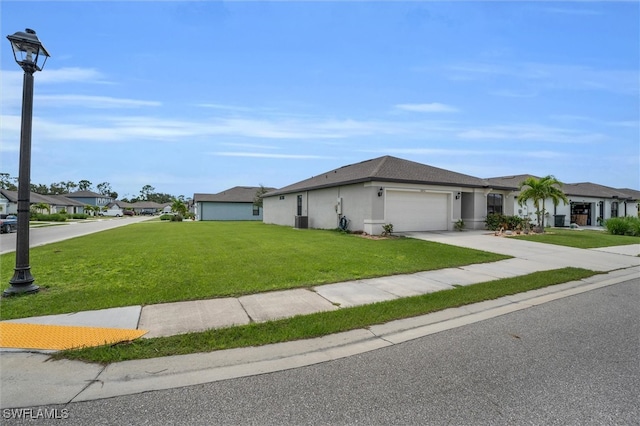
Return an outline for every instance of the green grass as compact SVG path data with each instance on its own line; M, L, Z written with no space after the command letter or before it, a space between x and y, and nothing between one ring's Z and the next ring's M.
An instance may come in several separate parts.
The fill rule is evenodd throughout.
M510 237L511 238L527 240L537 242L553 244L585 249L623 245L634 244L640 244L640 237L614 235L601 231L552 228L547 230L544 234L523 235Z
M52 355L57 359L65 358L104 363L178 355L242 347L256 346L322 336L388 322L393 320L421 315L445 309L497 298L557 284L585 278L598 273L576 268L564 268L557 270L537 272L529 275L492 281L428 294L361 306L267 322L160 338L140 339L122 344L63 351Z
M41 289L38 294L0 299L0 319L9 319L126 306L230 296L316 285L349 280L408 273L502 260L509 257L480 251L408 238L373 240L334 231L302 230L253 222L182 222L150 221L30 249L31 271ZM15 253L0 255L0 278L6 287L15 267Z

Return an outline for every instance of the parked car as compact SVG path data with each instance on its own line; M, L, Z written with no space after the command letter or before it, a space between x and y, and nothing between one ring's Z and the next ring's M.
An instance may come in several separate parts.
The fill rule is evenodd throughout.
M134 212L130 210L124 210L123 213L124 215L129 216L134 216Z
M119 217L123 216L123 210L117 209L110 209L108 210L100 211L99 214L100 216L104 216Z
M0 233L9 233L14 231L17 230L17 216L13 215L9 215L5 217L7 218L0 219Z
M141 215L146 215L153 216L155 213L151 211L145 210L142 211L138 214Z

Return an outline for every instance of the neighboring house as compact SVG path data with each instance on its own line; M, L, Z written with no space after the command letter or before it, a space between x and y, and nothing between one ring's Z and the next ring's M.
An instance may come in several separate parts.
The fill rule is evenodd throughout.
M228 220L233 221L237 220L242 221L259 221L263 219L263 209L253 203L260 187L237 186L216 194L194 194L193 201L193 209L196 216L196 220L203 221L211 221L215 220L222 221ZM265 188L269 191L275 188Z
M133 211L137 214L155 214L163 209L165 205L150 201L139 201L134 203L126 203L126 208Z
M453 230L456 222L462 218L467 229L484 229L487 212L487 196L499 190L510 192L510 188L497 185L491 188L486 180L390 156L384 156L342 167L268 193L264 197L264 222L290 226L329 229L338 228L343 217L349 222L348 229L352 231L363 231L370 234L382 234L384 224L392 224L395 232Z
M568 226L575 224L582 226L599 226L603 221L612 217L637 216L640 191L617 189L597 184L585 182L572 184L563 183L560 188L565 194L569 200L568 205L561 201L556 207L551 200L545 200L545 224L556 226ZM512 187L511 191L502 191L504 202L503 210L498 212L507 215L517 215L523 217L527 217L535 223L536 209L531 199L520 205L518 198L520 184L529 177L540 178L532 175L517 175L491 178L486 179L490 184L502 187Z
M30 203L32 206L36 204L42 204L47 205L49 210L48 213L58 213L65 212L71 214L84 212L84 203L71 199L63 195L43 195L31 192L30 195ZM0 206L2 209L1 214L17 214L17 199L18 201L17 191L0 190Z
M133 211L136 214L155 214L164 209L167 204L160 204L155 202L149 201L140 201L133 203L116 200L109 203L106 207L109 209L116 209Z
M163 203L165 204L161 204L161 208L160 212L163 214L169 214L173 213L172 204L173 203Z
M86 205L96 206L100 208L106 207L115 200L111 197L90 191L78 191L73 193L65 194L64 196L71 199L78 201Z
M0 215L5 215L10 214L9 211L10 202L8 198L3 193L4 190L0 190Z

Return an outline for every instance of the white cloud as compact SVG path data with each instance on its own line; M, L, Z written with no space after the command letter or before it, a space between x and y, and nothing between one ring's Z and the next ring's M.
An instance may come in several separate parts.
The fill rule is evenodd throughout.
M519 89L520 93L534 92L539 89L556 90L597 90L637 96L640 89L639 78L637 70L613 69L599 69L587 66L575 64L564 65L566 64L532 63L468 63L458 64L447 67L448 78L452 80L475 80L482 79L487 76L498 76L509 77L516 81L524 80L528 85L523 89Z
M326 156L310 155L300 154L275 154L252 152L212 152L211 155L219 156L234 157L266 158L273 159L330 159L334 157Z
M595 15L601 15L601 12L591 9L583 9L574 7L570 8L550 7L542 8L540 10L550 13L554 14L573 15L587 16L590 15L594 16Z
M75 67L68 68L64 68L54 69L46 68L46 71L37 74L37 78L38 82L49 84L58 83L69 83L67 82L77 83L81 82L86 83L94 83L107 84L106 76L102 73L94 69L81 68Z
M570 143L581 144L598 142L608 139L605 135L597 133L587 133L574 130L535 125L496 125L482 128L466 130L456 134L460 139L481 140L500 140L542 142L565 143Z
M90 108L128 108L150 106L154 107L161 106L162 102L152 101L147 101L131 99L116 98L104 96L70 95L41 95L37 96L37 103L53 104L60 108L62 106L77 105Z
M459 110L454 107L440 103L423 103L419 104L399 104L395 105L395 108L407 111L418 112L432 113L451 112L456 112Z

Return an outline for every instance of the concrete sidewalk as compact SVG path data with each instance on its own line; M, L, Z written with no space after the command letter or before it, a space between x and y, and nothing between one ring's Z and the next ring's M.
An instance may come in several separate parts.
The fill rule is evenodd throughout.
M0 358L1 408L65 403L181 386L301 366L362 352L412 339L434 332L503 314L581 292L638 278L640 274L640 244L591 250L577 249L493 236L485 231L467 231L442 233L407 233L411 237L509 255L515 258L492 263L318 286L311 289L297 289L231 298L127 307L15 320L9 322L139 329L149 330L145 337L166 336L337 309L433 292L451 288L569 266L579 267L609 273L584 280L415 318L322 338L267 346L174 357L125 362L102 366L71 361L46 362L47 354L14 350L2 352Z

